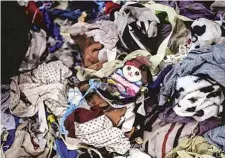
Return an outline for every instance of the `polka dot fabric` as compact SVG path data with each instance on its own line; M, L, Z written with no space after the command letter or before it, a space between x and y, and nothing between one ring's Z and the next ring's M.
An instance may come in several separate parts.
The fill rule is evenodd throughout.
M75 126L76 136L80 141L86 144L92 145L99 148L106 147L107 150L111 152L116 152L120 154L125 154L130 148L130 144L129 139L125 137L123 132L118 128L114 127L112 123L107 116L103 115L95 119L89 121L85 123L81 124L75 122Z

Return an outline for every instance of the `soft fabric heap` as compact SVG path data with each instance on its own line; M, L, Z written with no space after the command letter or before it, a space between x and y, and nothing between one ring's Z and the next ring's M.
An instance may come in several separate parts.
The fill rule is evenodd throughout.
M139 1L60 1L27 1L20 0L12 2L2 2L2 64L1 87L1 157L6 158L34 157L41 158L155 158L225 158L225 23L225 4L221 1Z

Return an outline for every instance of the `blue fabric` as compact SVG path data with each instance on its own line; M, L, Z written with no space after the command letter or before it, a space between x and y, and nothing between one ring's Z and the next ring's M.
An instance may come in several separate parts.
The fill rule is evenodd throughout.
M68 131L65 128L64 123L67 117L78 107L79 107L80 103L84 100L82 99L85 99L85 96L91 92L93 92L93 91L98 89L102 84L99 80L99 82L93 79L90 79L89 82L90 87L86 92L79 102L78 105L72 104L71 103L68 99L68 101L70 106L68 106L65 113L60 120L59 125L60 125L59 130L59 132L63 134L68 135Z
M209 143L214 145L221 149L225 152L225 124L224 126L218 127L213 129L209 131L204 134L204 137Z
M15 135L16 129L12 129L14 130L8 130L9 134L8 135L6 143L5 141L3 146L2 148L4 152L5 151L9 149L14 141L15 137Z
M55 142L56 146L56 150L57 152L61 157L62 158L77 158L78 154L79 153L75 150L68 150L66 146L62 140L56 139Z
M56 9L52 9L54 10L48 10L48 11L51 15L65 19L71 20L77 22L77 19L81 16L82 12L78 9L74 11L64 10Z
M165 68L164 68L160 74L154 82L148 85L148 88L152 89L159 88L160 88L160 84L163 82L164 78L168 72L172 69L173 66L171 65L169 65Z
M95 2L98 6L98 10L99 12L103 12L105 6L105 2Z
M4 151L8 150L11 146L15 138L15 135L16 129L19 123L19 118L15 116L13 116L15 121L15 129L9 130L7 130L9 134L8 135L7 140L8 141L4 142L3 149L2 147L3 151ZM2 142L3 144L3 141Z
M51 7L52 3L50 2L46 3L43 3L41 7L39 7L39 9L43 14L44 20L45 26L46 24L46 29L47 33L51 36L56 40L56 44L52 46L48 46L50 47L48 49L50 53L52 53L58 49L63 45L63 39L61 35L60 34L60 26L58 24L54 23L52 17L51 17L49 12L48 11L49 8Z

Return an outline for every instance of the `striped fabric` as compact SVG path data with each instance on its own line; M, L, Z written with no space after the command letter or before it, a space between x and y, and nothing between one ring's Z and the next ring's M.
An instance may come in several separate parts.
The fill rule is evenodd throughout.
M198 129L198 124L197 122L193 122L185 124L179 123L173 123L167 124L163 122L158 119L153 125L153 128L151 132L144 131L144 143L142 147L143 147L148 154L154 158L156 157L159 158L164 158L166 154L172 150L173 148L177 146L179 141L183 138L193 135Z

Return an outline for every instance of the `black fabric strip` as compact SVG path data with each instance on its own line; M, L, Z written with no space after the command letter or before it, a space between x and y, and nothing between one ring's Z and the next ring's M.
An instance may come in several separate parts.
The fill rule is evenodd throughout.
M183 129L185 126L185 124L182 124L182 125L178 130L174 140L173 147L174 149L178 144L179 138L181 134Z
M149 153L148 152L149 141L147 141L145 145L145 153Z

